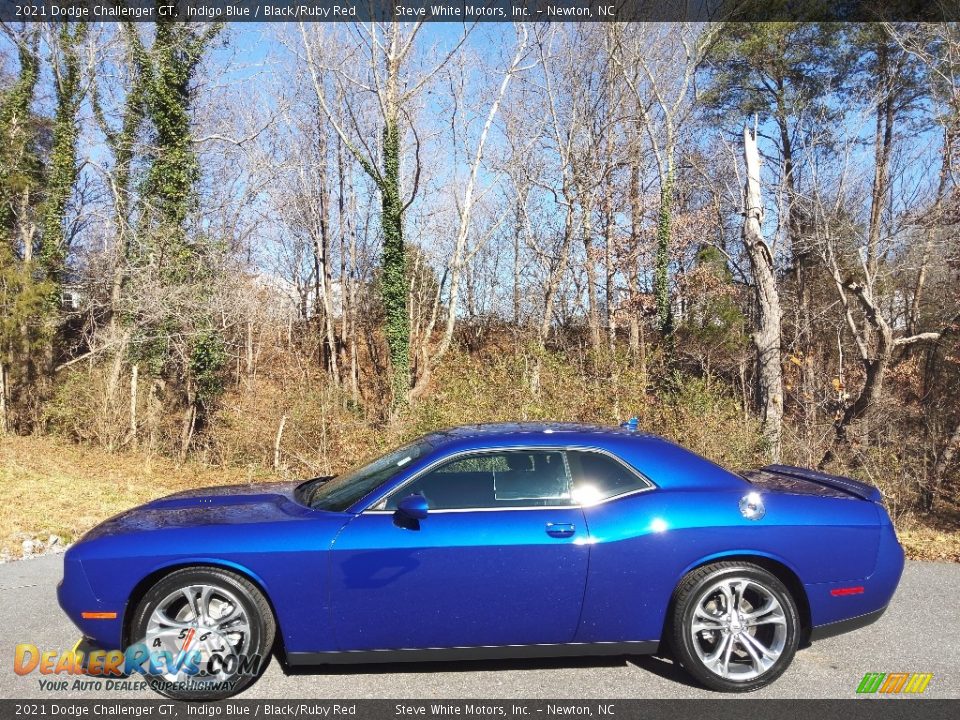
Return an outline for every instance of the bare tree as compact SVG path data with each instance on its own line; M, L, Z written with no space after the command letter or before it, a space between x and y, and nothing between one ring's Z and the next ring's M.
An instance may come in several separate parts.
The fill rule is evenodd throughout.
M623 79L635 99L639 120L646 133L651 151L655 157L660 187L660 201L657 220L657 245L654 272L654 293L657 305L657 323L662 332L669 333L672 323L669 293L669 257L678 143L681 137L681 130L693 106L693 85L697 70L718 27L683 23L662 26L656 23L635 25L616 23L609 26L607 50L612 61L619 69Z
M406 75L414 53L416 39L424 21L420 21L407 28L399 22L356 24L355 30L359 36L365 63L365 73L360 77L350 77L343 65L337 67L323 66L319 60L316 34L311 35L303 22L299 28L306 60L320 107L337 134L378 188L382 201L381 224L383 247L381 287L386 318L385 329L392 371L393 404L395 408L406 404L411 386L410 363L410 321L407 303L409 288L406 272L406 253L404 243L404 213L416 196L419 184L420 162L415 163L413 182L408 197L404 197L401 179L402 144L405 120L409 124L411 103L462 44L468 35L468 28L453 48L431 67L414 77ZM324 87L328 75L337 84L351 84L363 88L376 97L380 117L382 142L379 159L358 140L355 125L352 132L341 116L331 110ZM355 124L355 113L348 118Z
M745 126L743 135L745 170L743 241L749 258L754 278L754 290L758 307L757 326L752 336L757 352L758 369L757 377L763 429L771 459L775 462L780 462L782 439L783 400L783 376L781 362L781 308L773 255L763 236L763 207L761 198L760 161L756 134Z
M483 164L484 150L491 130L512 78L524 69L521 64L527 52L529 32L525 24L516 24L515 29L517 34L516 49L499 85L497 92L487 111L485 120L476 143L474 154L468 170L468 179L457 205L459 220L452 256L449 263L449 277L450 285L446 323L440 342L424 368L416 390L422 391L429 379L431 366L435 366L445 355L453 339L458 310L461 278L465 264L483 246L483 242L475 242L471 251L467 253L467 242L471 229L478 175ZM436 317L435 313L425 334L428 340Z

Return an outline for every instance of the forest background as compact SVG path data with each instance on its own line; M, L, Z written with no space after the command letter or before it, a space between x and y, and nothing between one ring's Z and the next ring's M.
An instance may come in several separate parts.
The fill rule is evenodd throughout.
M548 419L615 424L629 418L734 470L779 461L848 474L879 486L911 556L960 560L960 400L958 177L960 154L960 28L956 24L694 23L614 24L314 24L234 25L161 22L154 24L3 24L0 36L0 490L4 558L63 544L115 511L172 490L202 484L332 474L432 428L475 422Z

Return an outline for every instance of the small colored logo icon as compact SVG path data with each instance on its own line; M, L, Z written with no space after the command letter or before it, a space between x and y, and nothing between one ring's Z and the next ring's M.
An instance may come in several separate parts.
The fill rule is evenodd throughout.
M932 673L866 673L855 691L859 694L919 694L924 692L933 677Z

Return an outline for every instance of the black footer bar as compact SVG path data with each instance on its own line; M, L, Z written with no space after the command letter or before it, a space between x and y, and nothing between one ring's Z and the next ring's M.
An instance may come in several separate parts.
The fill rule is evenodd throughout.
M959 717L960 701L913 698L860 698L848 700L765 700L726 696L717 699L699 700L421 700L228 700L210 703L188 703L159 700L0 700L0 718L270 718L378 720L394 718L422 718L429 720L446 718L489 719L591 718L601 720L678 720L707 718L711 720L763 720L944 720Z

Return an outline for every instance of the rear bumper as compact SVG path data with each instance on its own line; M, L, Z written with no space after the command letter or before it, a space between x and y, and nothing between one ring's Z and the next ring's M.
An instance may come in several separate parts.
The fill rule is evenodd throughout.
M874 572L864 579L805 585L811 613L812 627L810 636L811 640L835 635L869 625L881 616L891 602L900 580L904 566L904 552L897 539L893 527L888 523L880 526L880 539Z
M851 618L819 626L812 628L809 637L810 641L816 641L853 631L867 626L873 623L881 617L885 612L887 608L886 606L878 610Z

